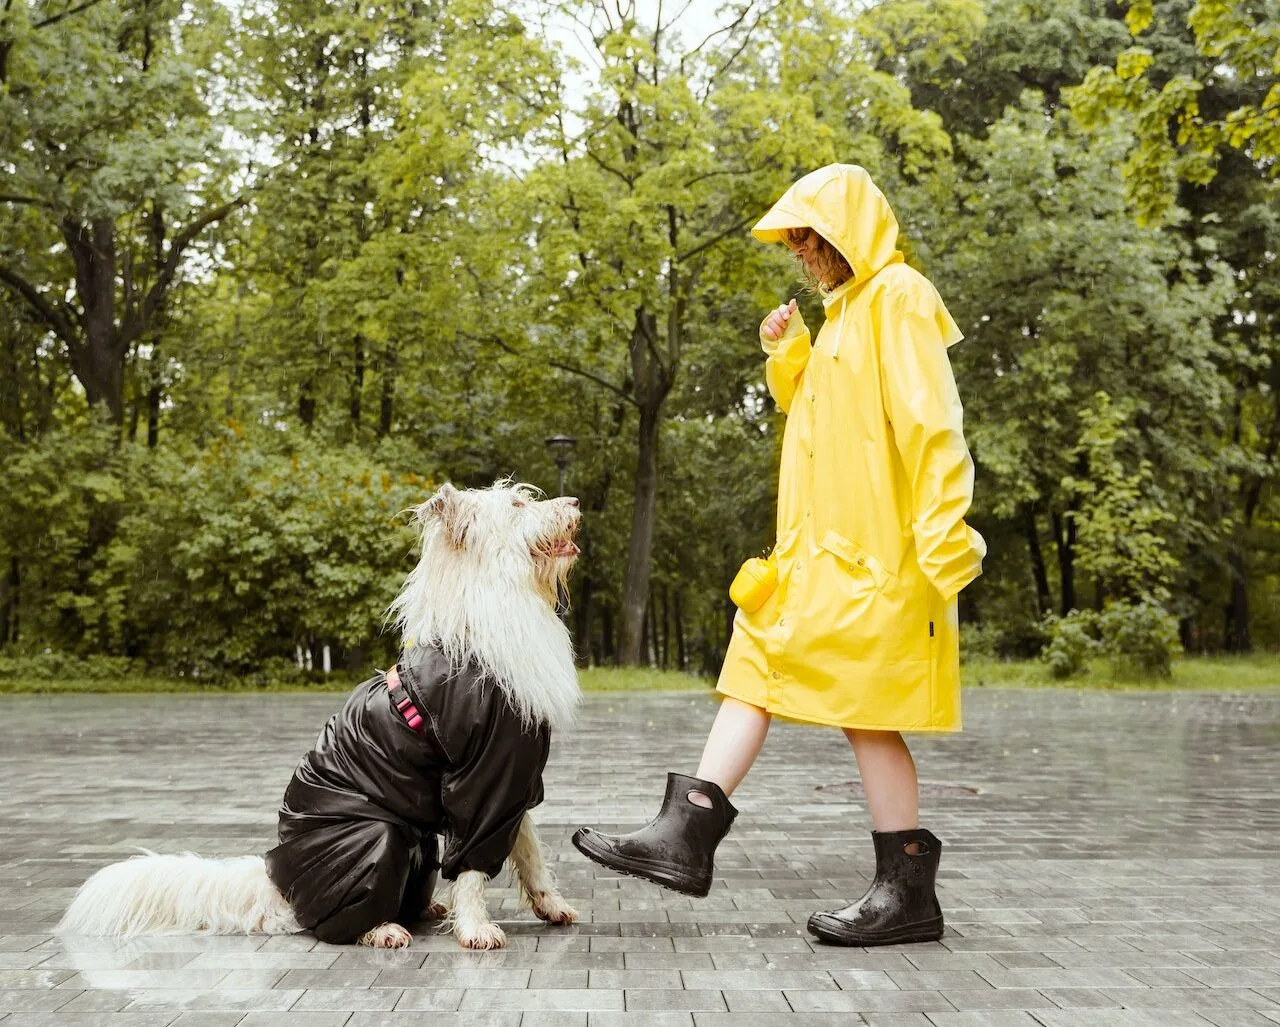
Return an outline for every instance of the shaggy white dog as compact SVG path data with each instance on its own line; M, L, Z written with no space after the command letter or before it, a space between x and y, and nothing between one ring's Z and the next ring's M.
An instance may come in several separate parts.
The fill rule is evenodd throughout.
M550 731L568 726L580 697L569 634L555 611L556 597L579 551L573 540L580 520L577 499L540 500L530 487L499 482L492 489L460 491L447 485L415 510L422 532L422 556L389 610L405 644L400 666L359 685L299 765L281 808L281 845L266 856L220 859L150 853L105 867L82 885L58 927L59 933L125 937L151 933L291 933L313 928L319 937L382 947L404 947L412 938L394 911L447 919L459 943L470 948L501 948L507 939L485 908L486 865L508 861L527 905L543 920L566 925L578 916L557 891L527 808L541 799L541 772ZM343 794L338 768L353 766L354 813L307 808L307 785L323 775L326 796ZM454 877L451 907L433 895L437 830L444 836L444 874ZM343 897L317 912L318 890L345 888L361 873L373 881L358 900ZM293 873L299 863L330 868L334 876L319 885L313 871ZM375 816L360 815L365 803L376 807Z

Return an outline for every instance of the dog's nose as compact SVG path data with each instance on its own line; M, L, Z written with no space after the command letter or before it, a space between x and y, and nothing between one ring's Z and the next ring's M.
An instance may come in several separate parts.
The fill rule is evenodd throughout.
M576 497L564 497L565 502L570 506L576 508L580 507L580 500Z

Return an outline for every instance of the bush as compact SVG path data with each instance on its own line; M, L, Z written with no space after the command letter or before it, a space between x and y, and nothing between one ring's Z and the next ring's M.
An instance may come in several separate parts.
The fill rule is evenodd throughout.
M431 482L403 466L348 446L326 446L290 433L230 426L202 448L183 445L152 451L137 445L117 445L107 428L53 433L0 461L0 567L20 562L21 589L12 593L20 635L8 647L2 675L38 680L107 678L147 671L197 677L203 682L249 678L266 682L312 680L292 666L295 649L330 646L335 669L387 662L396 640L382 631L381 617L413 563L414 531L403 511L430 496ZM121 654L120 660L104 661L100 653Z
M1043 623L1022 618L1014 618L1000 626L995 636L996 655L1005 660L1033 659L1050 640Z
M1171 675L1171 658L1179 649L1177 619L1156 602L1145 600L1135 603L1109 603L1101 613L1078 609L1063 617L1048 617L1044 622L1051 639L1040 653L1055 678L1066 679L1085 669L1091 656L1100 652L1108 658L1115 676L1166 677Z
M1117 676L1126 675L1167 677L1172 673L1171 661L1174 654L1180 650L1177 619L1156 602L1146 600L1136 603L1110 603L1096 619L1102 648L1109 658Z
M960 631L961 659L986 658L1013 661L1035 658L1051 640L1044 624L1025 620L1022 616L1008 619L996 618L985 619L981 624L962 624Z
M122 679L141 675L142 668L139 662L123 657L98 655L82 656L63 651L46 650L32 655L0 655L0 679L55 680L59 679L102 680Z
M999 628L994 623L985 622L978 624L962 623L960 627L960 656L962 661L973 658L993 658L998 656Z
M1074 676L1086 668L1089 659L1098 649L1096 615L1089 611L1073 610L1064 617L1050 616L1045 618L1044 627L1050 641L1041 651L1040 656L1049 666L1052 676L1057 679L1065 679Z
M128 599L128 628L140 652L151 665L215 680L223 676L293 678L289 663L298 644L318 651L319 644L366 651L366 660L383 656L394 640L381 635L381 617L412 563L413 532L402 512L429 494L429 484L415 474L395 473L354 448L323 448L302 440L276 450L228 434L189 459L173 453L156 453L140 478L141 501L123 518L107 552L112 584Z

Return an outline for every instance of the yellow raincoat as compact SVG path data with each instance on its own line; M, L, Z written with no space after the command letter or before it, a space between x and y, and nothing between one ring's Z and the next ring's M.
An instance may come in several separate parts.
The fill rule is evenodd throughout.
M973 465L962 432L962 410L946 350L963 337L931 283L902 261L895 215L864 169L834 164L799 179L753 228L756 239L781 242L781 228L809 226L836 246L854 271L853 277L824 296L826 319L813 344L798 312L792 315L782 340L769 340L762 334L768 389L788 416L783 439L775 551L779 585L766 602L751 614L739 609L718 687L720 692L787 718L839 727L907 731L955 731L961 727L956 593L980 574L986 543L963 519L972 499Z

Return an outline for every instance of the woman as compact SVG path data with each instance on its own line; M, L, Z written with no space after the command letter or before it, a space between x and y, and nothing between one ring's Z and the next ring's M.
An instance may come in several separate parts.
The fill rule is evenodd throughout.
M962 432L962 409L945 350L963 337L931 283L903 262L895 216L868 174L857 166L831 164L797 181L752 230L757 240L787 243L820 285L827 319L813 344L794 301L769 313L761 327L769 390L788 417L783 442L775 549L769 563L777 585L758 607L759 593L739 611L717 689L724 695L695 777L670 773L663 808L653 823L630 835L614 838L584 827L573 838L583 854L606 867L694 895L708 893L715 849L737 815L728 798L754 764L773 716L842 728L853 749L873 822L877 875L866 896L846 908L812 915L808 929L824 941L857 946L935 940L943 933L943 916L933 888L942 844L919 825L916 769L900 732L960 730L956 594L980 573L986 543L962 519L972 499L973 466Z

